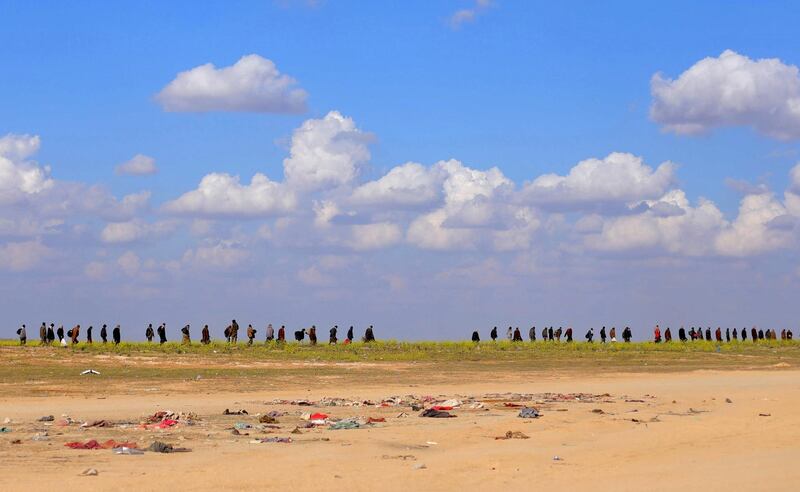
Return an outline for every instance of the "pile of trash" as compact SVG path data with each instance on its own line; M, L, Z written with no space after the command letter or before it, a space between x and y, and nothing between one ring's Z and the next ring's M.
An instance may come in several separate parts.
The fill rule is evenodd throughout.
M195 421L200 420L196 413L190 412L175 412L168 410L163 411L159 411L144 418L140 425L141 428L146 429L167 429L173 427L179 423L183 423L187 425L194 425Z

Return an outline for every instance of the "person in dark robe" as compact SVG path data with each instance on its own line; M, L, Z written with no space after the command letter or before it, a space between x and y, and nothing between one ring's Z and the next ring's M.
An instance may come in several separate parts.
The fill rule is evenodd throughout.
M479 333L477 330L472 332L472 342L480 342L480 338Z
M726 328L725 336L726 342L730 342L731 340L730 328Z
M523 341L519 327L516 327L513 334L513 341L516 342L521 342Z
M17 331L18 337L19 335L20 345L22 346L26 345L27 339L27 335L26 326L24 323Z
M354 339L354 327L351 325L348 330L346 339L351 343ZM493 339L497 338L496 337L496 328L495 326L494 335Z
M682 342L686 342L687 340L685 328L682 325L679 329L679 340Z
M742 341L746 341L748 335L747 330L746 328L742 328L741 332L741 337Z
M100 331L100 335L102 343L105 344L107 343L107 325L103 324Z
M239 326L235 319L233 319L231 325L230 336L230 340L232 344L237 344L238 342L238 336Z
M705 339L706 341L710 341L712 340L711 336L712 338L710 327L707 327L706 331L705 332Z
M190 332L190 325L188 324L181 328L182 338L182 344L186 345L191 343Z
M665 342L670 342L672 341L672 337L671 332L669 327L667 327L664 333L664 338Z
M375 340L372 324L366 329L365 333L364 340L365 343L374 342Z
M283 325L282 324L278 331L278 342L283 343L285 342L285 326Z
M294 333L295 340L298 342L302 342L304 339L307 332L307 330L306 329L302 329L300 330L296 330Z
M734 328L732 332L732 336L733 340L738 340L738 333L736 328Z
M40 345L43 346L47 343L47 330L46 323L43 322L39 330L40 341Z
M548 329L548 339L549 341L553 341L554 339L554 331L552 326L551 325Z
M208 325L206 324L201 331L201 343L205 345L209 345L211 341L210 336L210 331Z
M231 325L228 325L224 330L224 334L227 343L230 343L231 339Z
M763 340L764 338L764 334L763 329L759 329L757 333L758 340Z
M338 325L333 326L329 331L329 345L332 344L337 344L338 339L337 338Z
M497 327L496 326L491 330L490 335L492 341L496 341L498 335L497 331ZM350 333L349 331L348 333Z
M532 326L529 331L529 339L531 342L535 342L536 340L536 330L535 326Z
M593 342L594 333L593 332L593 328L590 328L587 332L585 336L585 338L589 344Z
M616 328L614 327L612 327L609 334L611 343L612 342L617 342L616 335Z
M92 344L93 342L92 333L93 327L94 326L90 325L87 330L86 336L86 340L87 344Z
M79 340L80 326L79 324L74 327L73 328L70 333L71 341L73 345L77 344Z
M600 331L600 337L601 343L606 343L607 336L606 333L606 329L603 325Z
M112 333L112 337L115 345L119 345L121 341L121 329L119 324L118 324L113 328Z
M64 329L62 324L57 330L57 334L59 341L60 344L63 339L64 339Z
M718 327L715 331L715 338L717 342L722 342L722 334L721 327Z
M152 342L155 335L152 325L150 323L146 329L145 335L148 342Z
M252 345L257 332L257 330L253 328L252 324L248 324L247 333L248 341L248 345Z
M758 339L758 332L756 328L757 327L752 327L751 330L751 338L753 342L756 342Z
M781 340L786 340L786 330L784 329L782 329L781 334Z
M317 343L316 327L313 324L308 333L309 335L309 340L311 345L316 345Z
M623 339L625 343L629 343L631 340L632 336L632 332L630 328L626 326L626 327L623 331Z
M51 323L47 330L47 339L48 345L52 345L55 339L54 327L54 323Z
M269 323L266 329L266 342L270 342L270 341L274 340L275 335L273 325Z
M568 327L566 330L565 334L566 336L566 340L568 343L573 341L573 331L571 327Z
M789 329L787 332L786 337L787 335L787 340L792 340L793 338L793 334L791 330Z
M166 328L165 323L161 323L157 329L157 333L159 337L159 344L163 344L167 342L166 332Z

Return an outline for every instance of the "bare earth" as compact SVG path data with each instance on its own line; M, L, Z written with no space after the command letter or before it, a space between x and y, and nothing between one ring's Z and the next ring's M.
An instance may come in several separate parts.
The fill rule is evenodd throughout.
M0 419L8 418L9 433L0 434L0 490L411 490L799 490L800 428L796 421L800 404L800 371L786 364L759 370L730 369L657 372L598 372L591 370L515 370L513 365L458 368L459 362L368 364L278 362L255 367L260 373L240 378L172 378L138 377L128 383L105 378L101 356L93 356L80 367L101 367L101 376L74 376L78 367L64 366L70 377L43 380L34 375L0 381ZM412 394L441 400L456 398L466 402L448 419L422 418L407 405L301 406L271 401L334 397L379 403L385 398ZM142 449L157 440L192 449L191 453L116 455L110 450L74 450L63 446L66 441L135 441ZM382 417L387 420L361 429L334 430L321 426L292 433L304 412L323 412L334 418ZM160 410L198 414L193 426L181 420L166 430L141 428L140 421ZM278 428L261 428L257 415L274 410L289 413L278 418ZM536 407L543 416L537 419L523 419L506 402ZM114 423L112 428L80 428L80 422L103 418ZM76 422L66 426L36 421L43 415L53 415L57 422L68 416ZM255 438L292 437L292 443L252 443ZM233 435L232 426L238 422L252 424L246 435ZM522 431L529 439L497 440L508 431ZM225 409L246 409L250 415L223 416ZM32 441L33 434L47 432L48 441ZM96 468L97 476L80 476L86 468ZM486 408L469 408L468 402L479 402ZM13 357L0 359L3 365L13 364Z

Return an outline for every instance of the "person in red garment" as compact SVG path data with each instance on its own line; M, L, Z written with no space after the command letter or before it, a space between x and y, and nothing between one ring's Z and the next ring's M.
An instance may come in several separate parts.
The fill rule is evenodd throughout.
M654 330L654 342L656 343L660 343L661 341L661 331L659 325L656 325L656 326Z

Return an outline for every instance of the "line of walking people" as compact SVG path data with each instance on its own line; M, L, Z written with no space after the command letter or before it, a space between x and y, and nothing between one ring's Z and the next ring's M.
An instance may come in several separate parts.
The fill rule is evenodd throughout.
M57 344L64 347L70 344L74 345L78 343L82 325L78 324L65 332L63 324L56 329L54 323L47 325L44 321L39 328L39 337L40 345L52 345L56 344L56 337L58 340ZM27 345L27 328L24 323L16 332L19 338L21 345ZM118 345L121 341L121 330L120 325L116 325L111 331L113 344ZM101 343L105 344L108 343L108 326L104 323L99 332ZM94 343L93 334L94 327L90 325L86 330L85 339L86 343L90 344Z
M541 341L549 341L560 342L563 336L566 342L573 342L573 331L572 327L567 327L565 331L562 326L554 330L553 326L541 328ZM617 342L617 329L613 326L608 333L604 325L600 331L600 342L605 344L608 339L612 342ZM513 328L509 326L506 333L506 337L509 341L516 342L523 342L523 337L519 327ZM630 328L626 326L622 331L622 339L628 344L632 338L632 332ZM537 328L534 326L528 330L528 337L529 341L533 342L537 341ZM588 343L594 342L594 328L592 327L586 333L584 337ZM490 332L490 337L492 341L498 340L498 329L496 325ZM476 343L481 341L479 332L477 330L472 333L471 340Z
M741 341L747 341L748 336L748 332L747 328L742 328L740 332L735 328L731 329L727 327L723 333L721 327L717 327L712 336L711 327L707 327L704 332L703 327L692 327L687 331L682 325L678 331L678 339L683 342L700 340L722 342L738 341L741 337ZM777 330L773 329L762 330L754 326L750 330L750 339L754 342L761 340L778 340ZM669 326L664 330L663 339L660 325L656 325L654 329L654 343L669 342L673 340L672 334ZM793 340L793 334L790 329L783 329L780 333L780 340Z

